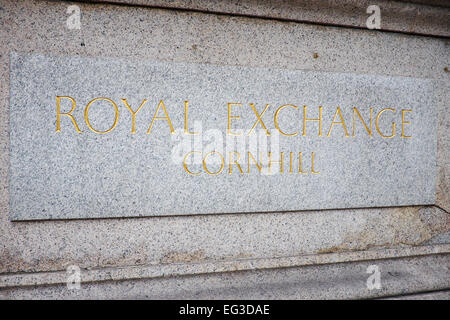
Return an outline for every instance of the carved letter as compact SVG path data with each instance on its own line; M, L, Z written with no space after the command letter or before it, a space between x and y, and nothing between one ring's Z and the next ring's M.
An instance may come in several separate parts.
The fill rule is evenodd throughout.
M258 113L254 104L250 103L249 105L250 105L255 114L257 118L256 122L254 124L248 133L249 136L256 126L258 122L260 122L262 126L266 131L266 135L270 137L270 133L261 118L269 107L269 105L268 103L261 114Z
M96 133L104 134L109 132L113 130L116 126L118 121L119 115L119 111L117 106L111 99L102 97L98 97L90 101L87 105L84 113L85 121L90 130ZM89 111L90 108L93 102L97 101L98 100L104 100L110 102L113 106L115 110L115 119L113 124L111 128L105 131L100 131L93 128L90 123L88 115Z
M147 129L147 134L150 134L152 128L155 120L167 120L168 124L169 124L170 130L173 135L174 131L171 121L164 104L163 100L160 100L159 104L156 110L154 115L150 126L148 130ZM163 110L165 115L164 117L159 117L157 116L158 112L161 107L162 107Z
M345 137L349 137L345 123L340 109L338 106L337 109L335 113L334 117L328 132L327 135L327 137L329 137L334 124L342 124L344 129L345 135ZM337 114L338 116L339 114L341 121L337 122L336 121L335 122Z
M126 99L121 99L122 103L123 102L130 112L132 116L132 124L131 133L134 134L136 133L135 126L135 120L137 112L141 109L141 108L147 101L147 99L144 99L143 101L136 111L133 111L131 107L129 105Z
M322 108L323 110L322 106L319 106L319 118L317 119L309 119L306 117L307 107L308 106L304 106L303 113L303 136L306 136L306 125L307 121L318 121L319 123L319 137L323 136L322 135Z
M386 108L386 109L381 110L378 114L376 118L376 122L375 123L377 132L378 132L381 137L388 138L393 138L395 135L395 122L392 123L392 133L390 136L386 136L382 134L379 128L378 122L379 124L379 119L383 112L387 111L391 111L391 112L395 113L395 110L390 108Z
M239 106L243 105L240 103L227 103L228 109L228 118L227 129L227 133L228 135L239 136L243 134L236 134L231 132L231 119L240 119L240 116L231 116L231 107L234 105Z
M274 122L275 126L282 135L287 136L295 136L299 133L297 132L288 134L283 132L279 127L278 120L278 115L280 111L286 107L290 107L295 109L299 108L297 106L293 105L284 105L280 107L279 107L275 113L274 118Z

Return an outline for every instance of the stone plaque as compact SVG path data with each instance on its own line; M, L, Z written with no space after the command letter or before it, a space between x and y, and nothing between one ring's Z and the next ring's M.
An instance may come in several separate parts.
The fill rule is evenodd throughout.
M123 217L231 213L419 205L434 204L435 198L437 112L434 103L433 83L429 79L290 70L235 67L122 59L18 54L13 53L10 64L10 218L16 220Z

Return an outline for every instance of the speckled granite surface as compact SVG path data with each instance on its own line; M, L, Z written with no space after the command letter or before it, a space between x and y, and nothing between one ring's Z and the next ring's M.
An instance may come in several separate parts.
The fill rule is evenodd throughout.
M17 220L85 218L281 211L416 205L435 204L437 116L434 99L433 83L428 79L258 68L251 68L99 58L32 55L18 55L13 52L11 56L10 117L10 181L11 219ZM188 146L181 146L182 140L193 136L184 135L185 100L190 102L190 127L199 126L197 141L193 137ZM60 112L69 112L73 106L72 118L61 115L57 129L56 100L57 96L71 96L76 106L67 98L61 98ZM121 99L126 99L135 111L145 98L149 101L135 115L135 134L133 134L131 113ZM198 163L182 162L191 151L202 153ZM353 107L357 107L370 130L370 136L354 113ZM230 142L228 131L242 136L241 142ZM96 97L105 97L112 100L98 100L88 108L87 103ZM317 119L321 112L321 124L303 119ZM269 151L274 162L269 169ZM255 161L264 167L260 172ZM280 172L280 157L284 164ZM256 158L249 159L248 151Z

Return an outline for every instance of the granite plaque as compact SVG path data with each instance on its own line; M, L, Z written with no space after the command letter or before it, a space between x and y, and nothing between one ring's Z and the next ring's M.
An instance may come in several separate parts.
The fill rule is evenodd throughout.
M10 219L20 220L125 217L232 213L420 205L434 204L435 198L437 112L434 103L433 83L429 79L321 72L146 61L116 58L101 58L12 53L10 64Z

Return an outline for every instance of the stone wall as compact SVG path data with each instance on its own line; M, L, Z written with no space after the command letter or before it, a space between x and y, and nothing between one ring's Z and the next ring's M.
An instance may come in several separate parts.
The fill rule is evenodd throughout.
M312 1L303 1L302 5L269 1L264 5L255 1L233 2L226 4L220 2L110 1L103 3L78 2L82 15L81 30L66 29L67 7L74 3L55 1L19 1L1 0L0 6L0 298L321 298L385 297L449 289L450 217L449 181L450 121L446 108L450 100L449 71L449 7L380 0L379 5L386 8L386 20L382 20L382 30L369 30L364 27L366 2L349 1L342 5L342 15L329 7L315 7ZM10 157L9 81L11 52L98 57L118 57L127 59L198 63L223 66L239 66L397 76L433 79L438 121L436 196L435 205L330 210L127 218L22 221L10 221L9 161ZM82 270L81 290L66 290L66 267L77 264ZM382 290L366 289L367 266L376 264L381 268ZM408 15L410 11L425 14Z

